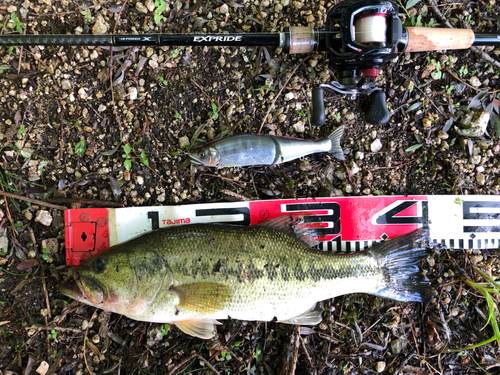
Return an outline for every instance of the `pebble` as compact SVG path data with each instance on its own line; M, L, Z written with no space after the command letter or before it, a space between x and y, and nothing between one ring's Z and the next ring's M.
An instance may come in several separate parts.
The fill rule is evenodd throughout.
M53 220L51 215L48 211L44 210L39 210L36 215L35 220L37 222L41 223L42 225L49 226L51 225L52 221Z
M293 124L293 127L296 132L301 133L305 131L304 122L302 121L298 121L297 123Z
M373 152L377 152L381 150L382 148L382 144L380 140L381 139L375 139L371 144L371 151Z
M470 78L469 81L472 86L477 87L481 86L481 81L475 76L474 76Z
M148 9L143 3L139 2L137 2L135 7L137 11L138 11L145 14L148 13Z
M184 137L179 138L179 147L182 149L184 149L188 147L189 145L189 138L186 136L182 136Z
M136 100L138 96L138 91L136 87L129 87L128 89L129 99L132 100Z
M29 211L26 211L24 215L27 220L31 220L33 218L33 214Z
M229 8L227 4L223 4L220 8L220 13L223 14L228 14L229 12Z
M93 336L92 339L93 343L97 344L98 343L100 342L100 338L98 334L97 334Z
M382 373L385 369L386 367L386 363L382 361L378 361L377 363L376 361L376 365L375 368L378 373Z
M137 176L136 179L135 178L137 184L139 185L143 185L144 181L144 178L141 176Z
M480 185L484 185L486 180L486 176L483 174L481 173L476 176L476 180Z
M295 96L293 92L291 92L287 93L284 97L284 99L288 101L294 99Z
M49 365L46 361L42 361L39 366L36 370L37 373L41 375L45 375L48 371L49 369Z
M65 79L64 78L61 82L61 88L64 90L71 90L72 88L71 82L69 80Z
M100 104L98 108L98 112L102 112L106 110L106 106L104 104Z
M364 153L359 151L355 153L355 159L359 160L363 160L364 158Z
M99 15L97 18L92 30L92 34L97 35L99 35L106 34L108 30L108 26L104 23L104 21L103 17Z
M80 98L84 100L88 98L87 92L86 92L85 88L80 88L78 92L78 94L80 97Z

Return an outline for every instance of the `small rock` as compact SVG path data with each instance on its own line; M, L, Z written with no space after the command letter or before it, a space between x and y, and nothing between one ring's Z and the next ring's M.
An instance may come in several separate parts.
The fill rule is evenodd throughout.
M53 220L51 215L48 211L44 210L39 210L36 215L35 220L37 222L41 223L42 225L49 226L51 225L52 221Z
M27 220L32 220L33 216L33 215L30 211L26 211L24 215Z
M220 13L223 14L227 14L229 13L229 9L227 4L223 4L220 8Z
M44 375L48 372L49 368L49 364L45 361L42 361L39 366L36 370L36 372L40 374L40 375Z
M381 150L382 148L382 144L380 140L380 139L376 138L371 144L371 151L373 152L377 152Z
M106 106L104 104L100 104L98 108L98 112L102 112L106 110Z
M136 179L135 178L137 184L139 185L143 185L144 181L144 178L141 176L137 176Z
M355 154L355 159L359 160L363 160L364 158L364 153L359 151L358 150Z
M100 338L98 334L97 334L93 336L92 339L92 340L94 344L98 344L100 342Z
M105 24L103 17L99 15L100 16L97 16L96 22L93 27L92 32L95 35L99 35L106 34L108 30L108 26L109 25Z
M182 136L184 137L179 138L179 147L182 149L184 149L188 147L189 145L189 138L186 136Z
M474 76L470 78L469 81L472 86L477 87L481 86L481 81L475 76Z
M291 92L287 93L284 97L284 99L288 101L294 99L294 97L295 97L293 92Z
M480 173L476 176L476 180L480 185L484 185L486 178L486 176L485 175Z
M129 87L128 90L129 99L132 100L136 100L138 96L138 91L136 87Z
M297 123L293 124L293 127L296 132L301 133L305 131L304 122L302 121L298 121Z
M148 9L143 3L139 2L137 2L135 7L137 11L138 11L145 14L148 13Z
M407 345L407 340L403 337L398 339L397 339L390 342L391 350L393 354L398 354L402 352L403 352Z
M352 165L350 170L351 174L352 175L353 175L357 174L360 170L359 166L355 163L352 164L354 165Z
M378 373L382 373L385 369L386 367L386 363L382 361L377 361L379 362L376 362L375 368Z
M149 12L153 12L155 8L155 4L153 3L156 3L152 0L147 0L145 3L145 5Z
M86 90L84 88L80 88L78 92L78 94L80 97L80 98L84 100L88 98L88 96Z
M65 79L64 78L61 82L61 88L64 90L71 90L72 88L71 82L69 80Z

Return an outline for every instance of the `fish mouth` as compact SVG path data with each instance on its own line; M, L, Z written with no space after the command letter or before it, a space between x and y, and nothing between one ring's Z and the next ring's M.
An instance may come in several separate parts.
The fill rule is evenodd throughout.
M59 285L59 289L61 293L80 302L90 305L96 306L102 303L104 299L104 294L101 287L95 281L88 277L82 276L75 272L73 279L68 280Z

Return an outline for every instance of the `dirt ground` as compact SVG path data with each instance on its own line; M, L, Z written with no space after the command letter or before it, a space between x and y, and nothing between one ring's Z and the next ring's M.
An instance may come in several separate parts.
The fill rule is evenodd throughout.
M63 211L49 206L48 202L69 208L185 204L234 200L334 196L429 194L500 194L500 122L498 118L499 48L485 47L456 51L403 54L384 66L377 80L386 93L392 118L386 125L372 125L363 120L366 97L350 100L341 95L326 94L327 123L319 128L310 125L311 88L335 80L337 72L330 69L324 52L291 56L273 48L187 47L128 47L111 49L102 47L4 47L0 49L0 181L2 191L40 200L46 204L5 197L1 199L0 316L0 374L58 373L185 374L193 373L302 374L446 374L499 373L500 359L498 333L496 304L499 288L478 273L474 265L493 279L499 278L498 250L435 250L422 264L435 292L429 304L404 304L365 295L347 295L323 302L324 322L312 328L261 322L224 321L217 329L219 337L209 341L189 337L175 327L139 322L74 302L57 291L59 283L68 277L69 268L65 264ZM0 1L0 33L47 34L233 32L274 32L291 25L324 28L327 10L338 2L302 0L168 1L164 13L154 12L162 2L64 0ZM342 141L346 159L344 163L323 152L278 166L216 169L186 166L186 150L223 136L244 133L263 133L310 139L323 138L342 123L346 128ZM412 25L465 28L480 32L497 32L500 24L496 1L462 2L428 1L400 13ZM483 91L482 103L493 114L485 134L484 125L462 125L469 112L468 105ZM52 223L41 224L35 217L40 210L47 210Z

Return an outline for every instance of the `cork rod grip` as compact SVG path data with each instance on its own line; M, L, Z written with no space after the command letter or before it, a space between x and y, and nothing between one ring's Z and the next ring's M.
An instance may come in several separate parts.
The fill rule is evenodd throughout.
M429 28L425 27L407 27L408 43L404 52L417 52L441 50L454 49L467 49L474 43L474 32L469 29Z

